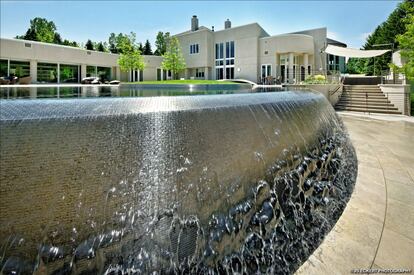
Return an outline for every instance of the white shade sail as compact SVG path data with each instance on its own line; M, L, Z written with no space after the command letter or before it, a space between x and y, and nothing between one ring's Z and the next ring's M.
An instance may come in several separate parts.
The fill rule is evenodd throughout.
M325 54L326 53L333 55L340 56L348 58L367 58L379 56L384 54L391 50L361 50L357 49L340 47L332 45L328 45L325 50Z

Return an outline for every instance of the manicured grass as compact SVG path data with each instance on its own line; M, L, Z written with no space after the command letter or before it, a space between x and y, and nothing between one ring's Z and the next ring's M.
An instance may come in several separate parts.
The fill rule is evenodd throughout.
M133 82L124 82L127 84L173 84L191 84L195 85L200 84L235 84L235 82L227 81L207 80L165 80L163 81L153 81Z

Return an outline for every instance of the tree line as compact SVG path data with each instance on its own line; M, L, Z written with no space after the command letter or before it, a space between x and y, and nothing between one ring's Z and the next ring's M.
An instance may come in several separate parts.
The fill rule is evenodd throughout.
M169 32L164 33L160 31L157 35L155 43L156 49L154 53L148 38L144 44L136 42L136 35L133 31L128 34L118 33L120 34L111 33L107 42L94 42L88 39L85 45L79 45L76 41L63 40L57 30L56 26L53 21L49 21L44 18L36 17L30 21L30 26L24 35L15 37L21 39L43 42L70 46L84 48L88 50L94 50L102 52L107 52L119 54L118 63L122 71L141 70L145 69L145 63L142 55L154 55L163 56L162 68L172 72L174 78L178 78L178 73L185 69L186 65L183 57L178 39L175 37L171 37Z
M414 25L414 0L405 0L397 5L396 9L389 15L386 21L381 24L367 37L366 42L362 48L364 50L393 49L401 49L403 57L411 46L413 50L412 44L410 47L407 43L411 41L411 45L414 41L411 39L404 39L405 36L409 36L410 26ZM347 65L348 72L353 73L371 75L379 75L381 72L389 70L392 60L392 53L389 52L381 56L373 58L350 58Z
M101 41L95 42L89 39L88 39L84 45L77 42L66 39L62 39L61 35L57 31L55 23L44 18L37 17L29 21L30 25L25 34L16 36L17 39L21 39L56 44L77 47L103 52L108 52L118 54L122 52L122 47L121 45L125 39L129 39L131 34L136 38L136 34L132 32L129 35L121 33L117 34L111 32L107 41ZM169 32L164 33L160 31L157 35L155 43L156 48L154 52L148 38L144 44L140 42L136 44L140 52L144 55L156 55L160 56L164 54L166 50L167 42L170 36Z

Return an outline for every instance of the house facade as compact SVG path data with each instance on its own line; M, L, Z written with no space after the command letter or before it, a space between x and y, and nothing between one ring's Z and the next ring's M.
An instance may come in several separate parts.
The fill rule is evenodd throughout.
M255 82L269 76L277 77L283 83L296 83L304 80L308 76L314 74L324 74L328 72L345 72L345 58L337 56L328 55L323 52L324 48L329 44L346 47L344 43L327 38L327 28L321 28L297 32L271 36L257 23L233 27L228 19L224 23L224 29L216 31L203 26L199 26L198 18L194 15L191 19L191 29L175 35L179 40L187 67L182 76L186 78L217 79L245 79Z
M123 81L136 81L153 80L157 79L157 72L161 67L162 57L153 55L143 56L146 67L144 71L138 71L122 72L117 62L119 55L110 53L86 50L79 48L25 40L0 38L0 76L7 76L12 74L21 77L30 75L33 83L80 83L81 79L90 76L98 76L105 80L110 80L117 79Z
M341 57L328 55L323 52L324 48L329 44L346 47L343 43L327 38L327 28L322 28L271 36L257 23L233 27L228 19L224 23L224 29L215 31L214 27L210 28L199 26L198 16L192 16L190 30L174 35L179 41L186 64L186 68L179 76L188 79L244 79L256 82L260 82L267 77L271 76L283 83L297 83L306 79L309 75L318 74L323 74L335 71L345 72L345 59ZM162 57L152 55L144 56L145 67L144 71L136 71L122 72L117 63L119 56L115 54L87 50L73 47L24 40L0 38L0 76L8 76L12 74L20 77L30 75L33 83L79 83L82 78L89 76L98 76L105 80L138 81L169 79L171 75L161 69Z

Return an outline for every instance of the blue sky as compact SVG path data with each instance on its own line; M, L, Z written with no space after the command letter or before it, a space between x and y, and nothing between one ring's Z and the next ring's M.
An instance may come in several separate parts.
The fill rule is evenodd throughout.
M347 43L349 47L361 47L364 43L366 36L374 30L376 26L384 21L400 1L78 1L1 1L1 19L0 36L9 38L26 33L31 18L42 17L54 21L62 38L85 43L88 38L94 41L107 41L110 32L136 33L138 41L150 40L152 44L158 31L168 31L174 34L189 29L191 16L196 14L199 18L200 24L209 27L214 25L216 30L222 29L227 18L231 20L233 26L257 22L271 35L326 26L328 30L328 37Z

